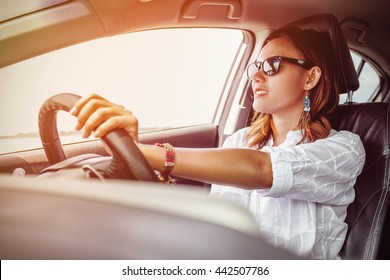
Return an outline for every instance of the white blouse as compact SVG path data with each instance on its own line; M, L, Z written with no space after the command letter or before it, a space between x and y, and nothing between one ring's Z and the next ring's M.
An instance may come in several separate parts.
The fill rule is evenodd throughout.
M347 230L345 221L347 207L354 199L355 195L353 187L357 177L361 172L365 161L365 152L359 136L349 132L332 130L328 138L309 143L297 145L302 136L300 131L290 131L287 135L285 142L274 148L272 139L260 150L270 153L273 173L273 184L271 188L265 189L248 190L226 186L212 185L210 196L229 200L239 203L251 212L258 224L261 234L267 241L276 246L285 249L301 256L317 259L336 259L344 242ZM227 138L223 146L225 148L248 148L248 141L246 137L248 128L244 128Z

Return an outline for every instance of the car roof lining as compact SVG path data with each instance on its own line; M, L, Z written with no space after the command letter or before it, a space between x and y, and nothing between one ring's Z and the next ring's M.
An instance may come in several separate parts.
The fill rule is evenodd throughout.
M1 3L2 6L0 12L0 22L6 21L15 18L25 15L57 5L65 2L69 2L71 0L47 0L43 1L39 0L18 0L19 5L15 5L15 0L2 0Z

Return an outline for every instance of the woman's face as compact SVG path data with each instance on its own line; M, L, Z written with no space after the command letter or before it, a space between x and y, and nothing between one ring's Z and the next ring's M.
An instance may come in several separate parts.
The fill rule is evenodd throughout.
M254 95L253 107L255 111L275 115L291 117L299 116L303 110L303 103L305 95L304 85L307 79L307 75L308 71L301 67L285 61L281 61L279 72L272 76L268 76L261 70L256 73L253 78L252 84ZM264 46L259 57L259 61L263 61L272 56L282 56L299 59L303 59L302 54L286 39L282 38L278 38L271 41Z

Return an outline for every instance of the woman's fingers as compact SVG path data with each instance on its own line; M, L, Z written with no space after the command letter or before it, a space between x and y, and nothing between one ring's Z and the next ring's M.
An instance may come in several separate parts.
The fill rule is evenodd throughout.
M75 128L77 130L84 128L83 137L88 138L93 131L95 137L100 137L117 128L123 128L134 140L138 142L138 120L134 117L130 111L126 110L123 106L117 105L107 100L96 94L92 94L90 95L79 99L71 110L70 113L78 118L78 122Z
M115 116L108 119L100 124L95 131L94 134L95 137L101 137L105 135L112 130L120 128L125 130L133 139L135 141L138 143L138 121L134 116L130 115L123 115L119 116Z
M83 126L81 121L78 121L76 128L81 128L84 126L84 130L83 137L87 138L88 137L89 137L92 132L93 131L104 122L111 117L115 116L116 112L115 113L115 108L109 107L101 107L103 108L99 108L92 112L92 113L89 117L85 119L84 125Z
M77 114L78 122L76 128L76 130L78 130L85 126L86 122L90 119L91 115L98 111L99 109L104 108L109 108L115 106L117 106L108 101L100 99L91 99L80 109L78 115Z
M95 129L99 124L107 118L116 114L119 114L119 112L116 112L115 107L119 107L117 106L102 100L91 100L82 108L77 117L78 118L78 122L75 129L78 130L84 127L84 130L91 131Z
M78 115L80 111L90 100L94 99L98 99L105 100L104 98L94 93L87 96L81 98L77 101L73 107L69 112L71 115L78 116Z
M89 137L93 130L95 137L100 137L104 135L108 132L107 129L110 131L116 128L123 128L127 130L131 130L129 126L131 126L138 123L131 120L130 118L135 118L131 113L120 106L116 106L109 107L105 107L99 108L92 113L87 120L84 125L84 132L83 137ZM103 123L106 123L101 130L99 128ZM119 117L124 117L119 119L121 121L115 120Z

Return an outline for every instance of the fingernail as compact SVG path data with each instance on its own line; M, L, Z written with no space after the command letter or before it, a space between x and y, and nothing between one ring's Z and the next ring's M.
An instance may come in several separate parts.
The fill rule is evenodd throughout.
M99 131L95 131L94 133L94 137L97 138L98 138L102 135L101 134Z
M74 115L75 115L76 107L72 107L69 112L69 114Z
M85 131L84 130L82 137L84 138L88 138L89 137L89 133Z
M75 127L75 130L80 130L82 127L80 123L77 123Z

